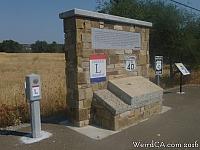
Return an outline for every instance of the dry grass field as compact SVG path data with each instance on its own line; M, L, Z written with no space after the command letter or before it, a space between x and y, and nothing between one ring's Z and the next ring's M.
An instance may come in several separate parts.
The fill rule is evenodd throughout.
M0 53L0 126L11 125L26 121L28 118L29 111L28 108L28 103L26 102L24 88L24 82L25 76L31 73L36 73L41 75L42 89L41 112L43 116L49 116L55 114L60 111L64 110L66 106L65 101L66 97L65 88L66 90L65 81L65 71L64 54L42 54L44 53L36 54L25 53L23 54L12 54Z
M31 73L36 73L41 75L42 87L42 91L41 110L42 116L49 116L54 115L60 112L65 110L66 106L65 101L66 97L65 72L65 67L64 54L54 54L42 53L38 54L34 53L22 53L18 54L12 53L8 54L4 53L0 53L0 127L9 125L18 124L27 121L29 113L29 107L27 102L26 102L24 90L24 82L25 76ZM185 77L185 83L192 84L200 84L200 71L193 71L189 77ZM161 79L161 86L164 88L168 87L169 67L165 66L163 75ZM154 82L154 70L150 68L150 79ZM173 86L179 83L178 77L177 75L175 81L176 83L171 86Z

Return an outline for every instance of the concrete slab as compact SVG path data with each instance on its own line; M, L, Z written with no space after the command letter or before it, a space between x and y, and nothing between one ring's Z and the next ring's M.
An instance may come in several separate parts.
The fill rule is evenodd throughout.
M136 107L140 107L154 102L161 101L162 99L163 93L163 89L151 82L147 79L143 77L139 76L135 76L133 77L129 77L117 79L109 80L108 85L108 90L115 94L117 96L126 103L130 105L135 105Z
M60 124L65 125L66 127L71 129L79 133L88 137L92 139L99 140L103 139L109 136L119 132L120 131L115 131L104 129L91 125L90 125L83 127L77 127L73 126L69 123L70 122L66 120L66 121L61 122Z
M172 109L171 107L166 106L162 106L162 110L161 110L160 114L162 114Z
M27 135L20 138L20 141L25 144L30 144L35 143L48 138L52 136L52 134L48 132L42 131L41 132L41 136L38 138L33 138L32 139L31 134L27 134Z

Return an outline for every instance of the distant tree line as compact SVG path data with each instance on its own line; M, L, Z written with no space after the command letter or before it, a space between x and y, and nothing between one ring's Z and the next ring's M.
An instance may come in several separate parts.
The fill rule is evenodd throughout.
M154 55L160 55L164 56L164 63L170 65L170 72L173 73L173 67L172 67L175 62L182 62L187 65L191 67L200 67L200 15L198 15L180 7L178 7L168 1L160 0L98 0L97 6L98 4L97 11L101 12L121 16L136 19L148 21L153 23L153 26L150 31L150 61L152 66L154 63ZM49 44L45 41L36 41L30 48L30 52L63 52L64 46L55 42ZM23 47L18 43L14 41L8 40L0 43L0 51L11 52L24 52Z
M5 40L2 42L0 42L0 52L13 53L60 53L64 52L64 46L63 44L59 44L54 41L53 42L49 44L45 41L37 41L33 44L21 44L15 41L11 40Z
M39 52L48 53L57 53L64 52L64 45L62 44L57 44L55 41L50 44L49 44L45 41L37 41L33 44L31 44L31 49L33 53L41 53Z
M5 40L1 43L0 44L0 52L14 53L15 52L23 52L23 46L17 42L12 40Z

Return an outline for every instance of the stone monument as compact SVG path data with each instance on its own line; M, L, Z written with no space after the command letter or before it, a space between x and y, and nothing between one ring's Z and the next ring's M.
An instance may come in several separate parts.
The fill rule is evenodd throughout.
M152 83L148 80L149 58L149 30L152 26L152 23L138 20L89 11L78 9L74 9L60 14L59 17L63 20L64 24L65 44L66 72L67 96L67 100L68 114L71 122L76 126L82 127L92 123L111 130L117 130L142 120L160 112L162 104L162 89Z

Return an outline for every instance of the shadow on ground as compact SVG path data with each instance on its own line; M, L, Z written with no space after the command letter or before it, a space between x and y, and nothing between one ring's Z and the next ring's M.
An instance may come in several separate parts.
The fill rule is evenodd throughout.
M20 137L25 136L26 136L30 133L17 131L7 130L0 130L0 135L9 136L22 136Z

